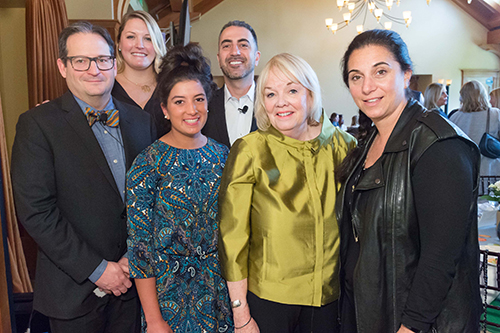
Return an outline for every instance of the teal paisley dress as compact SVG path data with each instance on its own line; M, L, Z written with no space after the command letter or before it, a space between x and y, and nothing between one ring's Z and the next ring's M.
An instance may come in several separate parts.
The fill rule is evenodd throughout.
M138 155L127 175L128 251L131 278L138 279L155 277L159 303L163 318L176 333L217 333L234 332L232 316L226 282L221 275L217 250L218 232L218 197L220 180L228 152L226 147L209 138L207 144L200 149L178 149L158 140ZM142 332L147 332L146 323L143 316Z

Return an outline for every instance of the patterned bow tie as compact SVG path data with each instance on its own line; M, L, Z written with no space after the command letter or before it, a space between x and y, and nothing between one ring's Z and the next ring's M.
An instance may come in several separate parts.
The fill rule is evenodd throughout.
M87 107L85 109L85 114L87 118L90 127L92 127L96 121L99 121L106 125L110 127L117 127L119 124L119 113L118 109L106 110L98 112L91 108Z

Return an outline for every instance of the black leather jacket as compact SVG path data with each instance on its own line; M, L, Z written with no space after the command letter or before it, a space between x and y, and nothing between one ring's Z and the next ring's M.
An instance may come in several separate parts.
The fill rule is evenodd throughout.
M382 155L382 163L378 163L366 170L364 175L356 187L356 191L369 191L370 195L360 196L351 209L354 232L360 236L360 254L354 273L354 293L358 333L374 333L397 332L401 324L402 315L418 264L420 252L418 222L414 204L411 177L412 171L427 148L437 141L452 138L466 141L470 147L470 155L476 157L474 161L478 176L479 165L479 152L477 146L465 136L461 130L434 112L427 111L414 100L410 100L397 123ZM428 330L441 333L478 332L481 307L478 270L479 264L479 253L477 223L477 202L471 202L466 223L470 228L462 250L462 254L456 266L456 273L441 310L434 323ZM346 257L346 241L342 242L342 226L349 222L344 220L348 214L343 214L345 191L345 185L341 190L336 208L341 234L341 259ZM360 221L359 210L370 206L370 221ZM367 149L377 133L374 130L357 165L365 160ZM477 189L478 177L475 176L474 197L477 197Z

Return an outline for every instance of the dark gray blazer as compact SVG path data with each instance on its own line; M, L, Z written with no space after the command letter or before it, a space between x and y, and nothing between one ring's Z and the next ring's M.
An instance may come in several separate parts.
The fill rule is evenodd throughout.
M118 261L126 251L127 228L125 207L104 154L84 115L72 94L68 92L59 98L23 113L18 120L12 155L12 176L16 209L20 221L39 246L34 299L34 308L47 316L62 319L71 319L87 313L104 301L92 294L96 286L87 279L102 260ZM120 113L120 126L126 159L126 169L130 167L137 154L153 142L156 134L150 115L139 109L113 100ZM135 290L130 290L121 297L128 298L137 296Z
M209 112L207 121L202 131L203 134L225 145L229 148L231 147L228 134L225 114L224 91L224 86L216 91L215 91L208 105ZM252 123L250 133L258 129L256 124L255 117L252 118Z

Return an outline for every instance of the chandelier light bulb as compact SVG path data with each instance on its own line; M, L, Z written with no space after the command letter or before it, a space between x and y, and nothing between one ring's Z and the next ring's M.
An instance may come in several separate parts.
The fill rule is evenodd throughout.
M363 31L363 25L357 25L356 28L358 34L361 34Z
M330 28L333 33L334 34L335 34L338 28L338 24L337 23L333 23L335 24L332 24Z
M331 29L329 28L331 27L333 23L333 19L332 18L329 18L325 19L325 22L327 29Z
M382 8L378 8L374 10L374 14L377 20L377 22L379 22L381 17L383 13L383 9Z
M373 11L375 7L375 3L373 2L369 2L368 4L368 8L371 14L372 12L373 14Z
M351 14L352 14L353 10L354 12L355 7L355 3L353 3L349 2L348 5L348 9Z
M430 5L431 0L427 0L427 5Z
M385 2L388 9L391 10L391 9L393 5L393 0L386 0Z
M344 4L344 0L337 0L337 6L339 9L340 10L342 9Z
M385 21L384 26L386 30L391 30L392 26L392 22L386 22Z
M349 13L344 13L343 16L344 22L345 20L346 25L348 25L351 17L351 14Z

